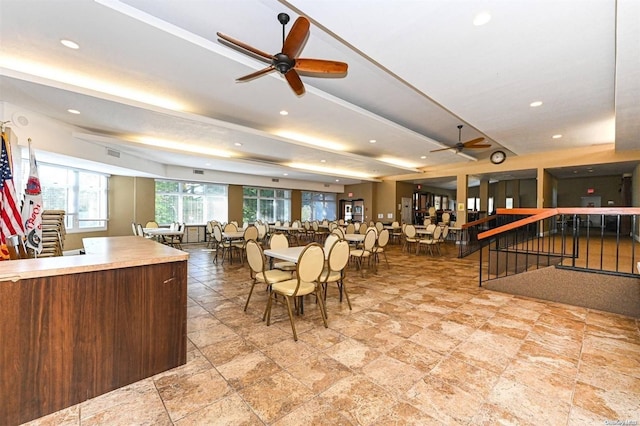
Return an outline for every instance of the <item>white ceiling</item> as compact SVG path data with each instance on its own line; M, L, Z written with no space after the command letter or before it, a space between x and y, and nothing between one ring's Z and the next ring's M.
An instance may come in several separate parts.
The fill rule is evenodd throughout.
M271 0L133 0L65 1L1 0L0 5L0 101L77 127L76 138L91 146L112 148L131 156L156 163L272 177L345 184L410 173L427 166L485 159L498 147L510 156L614 142L618 151L640 148L640 2L633 0L410 0L293 0L288 2ZM283 30L275 16L286 11L293 22L300 13L311 19L311 34L300 56L342 61L350 64L346 78L302 78L307 92L298 98L276 72L243 84L233 81L265 65L219 42L215 32L222 32L266 52L280 51ZM458 142L458 125L463 123L462 142L483 135L493 147L481 150L428 152ZM151 147L138 142L143 136L172 141L169 148ZM484 26L473 26L475 15L487 11L492 19ZM57 148L35 140L40 159ZM81 45L77 51L61 46L60 39L70 39ZM230 159L213 156L211 150L230 152ZM292 133L322 141L313 146ZM382 156L403 161L403 166L388 164ZM126 173L144 175L145 170L128 167ZM303 163L300 169L285 166L291 162ZM540 108L529 107L532 101L542 101ZM81 111L79 115L68 114L69 107ZM318 166L332 169L315 173Z

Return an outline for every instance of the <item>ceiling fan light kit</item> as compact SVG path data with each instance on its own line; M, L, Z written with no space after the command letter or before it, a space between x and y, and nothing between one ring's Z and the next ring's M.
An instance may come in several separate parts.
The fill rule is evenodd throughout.
M280 13L277 17L282 26L283 37L282 50L278 53L271 55L233 38L218 32L218 37L226 42L238 47L245 53L252 53L251 57L257 57L266 62L270 62L269 66L255 72L239 78L235 81L242 82L251 80L274 71L280 72L285 78L292 90L298 95L302 95L305 90L298 71L310 76L314 74L333 74L338 77L346 75L348 65L343 62L328 60L297 57L309 35L310 21L305 17L301 16L296 19L288 35L285 38L285 27L291 18L285 13Z

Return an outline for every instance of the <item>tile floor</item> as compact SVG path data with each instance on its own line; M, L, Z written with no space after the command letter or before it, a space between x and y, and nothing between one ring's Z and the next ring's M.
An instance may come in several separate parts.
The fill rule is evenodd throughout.
M329 328L324 328L315 302L307 300L304 316L295 318L300 341L294 342L284 306L275 305L270 328L261 319L267 293L257 286L247 313L242 310L249 290L249 267L212 265L212 254L199 247L186 248L190 253L188 294L188 364L31 422L36 425L214 425L386 425L390 424L449 425L595 425L640 423L640 320L586 309L483 290L477 286L477 268L474 261L455 258L453 245L443 257L407 255L394 246L389 253L390 270L381 265L377 274L365 272L365 278L350 268L347 279L353 310L338 301L336 288L331 286L327 301Z

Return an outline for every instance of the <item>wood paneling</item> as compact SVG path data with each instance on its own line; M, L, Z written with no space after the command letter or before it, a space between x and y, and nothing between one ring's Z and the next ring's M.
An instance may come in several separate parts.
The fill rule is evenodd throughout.
M186 261L137 267L0 282L0 299L3 305L0 315L0 417L2 424L18 424L50 413L185 363L186 359Z

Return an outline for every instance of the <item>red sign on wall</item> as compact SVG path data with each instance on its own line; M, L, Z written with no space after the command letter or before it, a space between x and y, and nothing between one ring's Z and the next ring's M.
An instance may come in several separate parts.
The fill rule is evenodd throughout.
M587 194L593 194L595 193L595 189L593 188L588 188L587 190Z
M351 192L349 192L348 195L348 197L351 197L349 198L353 197L353 193Z

